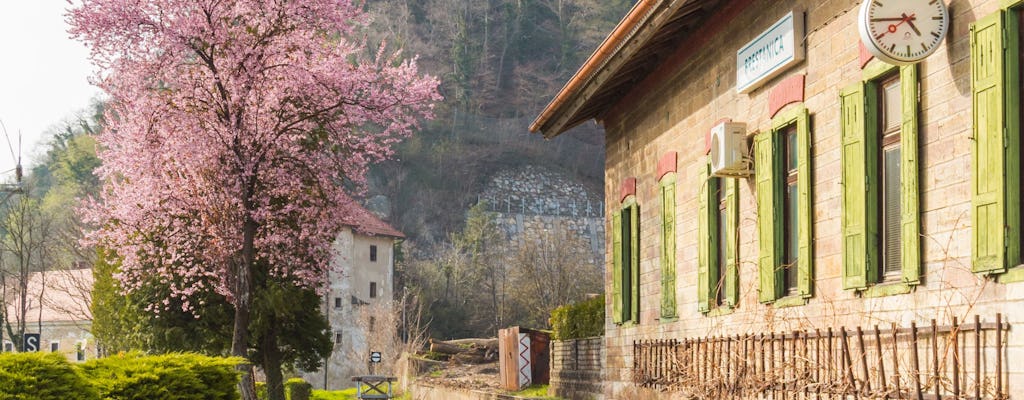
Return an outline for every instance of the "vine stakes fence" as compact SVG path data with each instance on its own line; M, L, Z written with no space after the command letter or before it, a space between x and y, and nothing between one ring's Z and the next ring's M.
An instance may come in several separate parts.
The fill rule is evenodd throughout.
M1006 370L1003 364L1007 325L1001 314L997 314L994 322L984 324L979 316L964 324L954 317L949 325L939 326L935 320L923 328L912 322L909 326L867 327L803 330L786 333L748 334L703 338L633 341L633 380L639 387L678 392L692 398L747 398L765 394L774 399L827 398L905 398L922 400L961 399L1006 399Z

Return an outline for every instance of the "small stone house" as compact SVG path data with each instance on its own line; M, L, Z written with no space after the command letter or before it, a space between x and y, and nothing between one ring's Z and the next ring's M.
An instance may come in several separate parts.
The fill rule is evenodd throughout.
M353 200L350 204L345 222L346 228L339 232L334 244L337 255L333 262L329 292L325 295L324 310L330 325L335 348L319 371L302 372L302 376L316 388L335 390L354 386L350 377L368 374L370 351L384 351L390 358L392 349L371 349L369 344L378 342L374 338L394 335L395 326L389 326L390 319L384 313L390 310L394 296L395 261L394 254L396 242L404 238L404 234L391 226Z
M1024 398L1024 365L1007 361L1024 359L1024 277L1021 154L1021 90L1024 2L1015 0L951 0L948 31L935 53L919 62L897 67L873 58L858 34L860 0L683 0L640 0L532 124L531 130L551 138L591 119L605 128L606 326L603 394L610 399L704 397L848 396ZM739 129L745 149L740 170L717 169L709 152L725 147L710 140L716 130ZM929 35L912 27L916 14L906 12L895 17L888 31L902 35ZM781 27L788 27L791 42L769 41L758 54L747 51ZM787 52L791 57L751 79L746 70ZM935 1L900 0L907 6L935 6Z

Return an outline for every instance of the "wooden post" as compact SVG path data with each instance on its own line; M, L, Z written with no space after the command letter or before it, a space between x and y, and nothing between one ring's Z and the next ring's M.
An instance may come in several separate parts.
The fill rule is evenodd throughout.
M995 389L996 399L1002 399L1002 365L1003 361L1002 356L1002 330L1003 332L1002 314L998 313L996 316L996 323L997 327L996 332L996 341L995 348L996 352Z
M931 319L931 329L933 361L933 374L931 379L934 383L934 393L937 400L941 399L941 391L938 356L938 343L937 324L935 319Z
M815 374L814 378L816 386L816 398L820 398L821 392L822 383L821 376L822 361L823 361L821 349L821 343L822 337L820 329L816 328L815 331L816 363Z
M855 379L853 374L852 359L849 351L848 336L845 327L841 327L840 331L841 333L841 344L843 363L843 367L845 371L845 375L847 380L847 388L852 388L856 397L859 398ZM844 393L845 395L848 389L844 389Z
M892 354L893 365L893 375L896 394L896 398L902 398L900 377L898 343L898 327L895 321L892 325L893 355Z
M954 398L959 398L960 394L960 370L959 366L960 360L959 347L958 342L959 330L957 317L952 317L951 339L953 350L953 392Z
M981 341L981 327L980 316L976 314L974 318L975 328L974 337L975 335L975 347L974 351L975 361L975 387L974 396L977 400L981 398L981 388L982 384L981 373L981 355L980 351L982 346Z
M833 344L834 338L833 331L830 326L827 331L828 335L827 347L828 353L828 361L826 372L827 377L827 381L832 385L835 379L835 358L833 348ZM834 393L834 388L830 388L830 393Z
M874 325L874 332L876 344L878 368L879 372L879 390L884 393L888 392L888 387L886 381L884 364L883 353L883 348L878 325ZM889 398L886 393L885 398Z
M856 329L858 339L859 347L861 354L860 360L861 362L861 368L863 375L863 387L865 394L869 394L871 391L870 377L867 362L867 354L862 329L859 325Z
M921 383L921 375L919 361L919 348L918 329L915 322L911 321L911 338L913 351L912 356L912 365L916 398L918 400L923 400L923 395Z

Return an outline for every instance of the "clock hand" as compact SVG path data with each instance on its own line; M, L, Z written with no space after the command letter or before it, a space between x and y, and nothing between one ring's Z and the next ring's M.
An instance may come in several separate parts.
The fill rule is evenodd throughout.
M896 17L894 18L875 18L871 19L871 22L875 22L892 21L901 21L905 18L901 17Z
M915 17L913 15L908 17L904 13L902 18L899 18L900 22L895 24L890 24L888 27L887 32L884 32L876 37L879 39L883 37L888 33L895 33L900 25Z
M921 32L919 30L913 22L916 18L916 14L913 14L908 17L905 13L902 15L905 20L914 32L919 36L921 36Z

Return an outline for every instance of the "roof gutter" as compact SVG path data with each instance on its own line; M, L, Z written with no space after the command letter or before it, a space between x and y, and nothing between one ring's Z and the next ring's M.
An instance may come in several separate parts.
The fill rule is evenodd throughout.
M616 27L614 31L604 40L598 48L587 60L529 127L530 132L539 132L542 126L548 122L560 108L564 106L596 73L604 62L614 54L629 35L654 7L661 0L640 0Z

